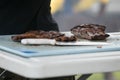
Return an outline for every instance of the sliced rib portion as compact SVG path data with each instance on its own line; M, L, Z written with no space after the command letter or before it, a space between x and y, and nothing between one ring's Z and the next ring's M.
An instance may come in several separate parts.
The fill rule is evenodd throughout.
M102 25L94 24L84 24L76 26L71 29L71 33L72 33L79 38L82 38L90 40L105 40L108 36L109 38L109 35L105 33L105 29L106 27Z

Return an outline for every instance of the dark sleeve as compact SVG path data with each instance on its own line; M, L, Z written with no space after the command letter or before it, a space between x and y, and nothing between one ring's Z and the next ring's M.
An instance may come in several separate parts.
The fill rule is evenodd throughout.
M39 10L37 22L38 26L38 29L47 30L45 31L52 30L59 31L57 23L53 20L51 13L51 9L50 4L51 0L43 0L43 3ZM41 13L41 11L42 11L42 12Z

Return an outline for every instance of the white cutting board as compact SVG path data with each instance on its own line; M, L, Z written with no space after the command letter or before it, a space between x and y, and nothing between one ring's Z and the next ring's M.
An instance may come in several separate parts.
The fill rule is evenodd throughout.
M61 46L45 45L24 45L18 42L15 42L11 40L11 35L4 36L0 36L0 49L10 53L13 54L18 55L24 57L35 57L40 56L38 57L47 56L63 55L78 54L85 54L89 53L92 54L96 54L96 52L116 51L120 51L120 36L117 32L116 34L110 34L110 36L107 40L107 42L112 43L112 45L108 45L100 46L101 47L97 46ZM87 40L83 40L84 43ZM68 34L70 33L65 33Z

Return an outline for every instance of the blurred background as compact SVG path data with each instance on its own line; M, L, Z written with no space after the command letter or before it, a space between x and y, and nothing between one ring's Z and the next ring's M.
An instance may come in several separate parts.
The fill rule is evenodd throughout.
M120 31L120 8L119 10L120 4L120 0L52 0L51 5L51 11L54 18L58 24L60 29L60 31L70 31L70 29L77 25L82 24L101 24L106 26L106 32L116 32ZM95 73L95 74L91 76L88 80L105 80L105 75L102 73ZM116 72L114 72L112 73L114 77L114 80L120 80L120 71Z
M56 20L59 26L61 32L62 31L68 31L73 27L80 24L90 24L90 23L106 25L107 26L106 31L109 32L113 32L120 31L120 8L119 10L120 4L119 6L120 0L52 0L51 5L51 9L52 7L51 11L55 20Z

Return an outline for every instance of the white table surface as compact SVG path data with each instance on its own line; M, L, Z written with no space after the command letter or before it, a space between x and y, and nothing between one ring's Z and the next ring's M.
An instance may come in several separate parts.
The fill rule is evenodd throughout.
M54 77L67 76L79 74L95 73L102 72L106 72L119 71L120 69L120 51L101 52L94 54L89 53L85 54L80 54L62 55L51 56L39 57L34 57L26 58L12 54L2 51L0 51L0 67L7 70L22 76L24 77L31 78L45 78Z

